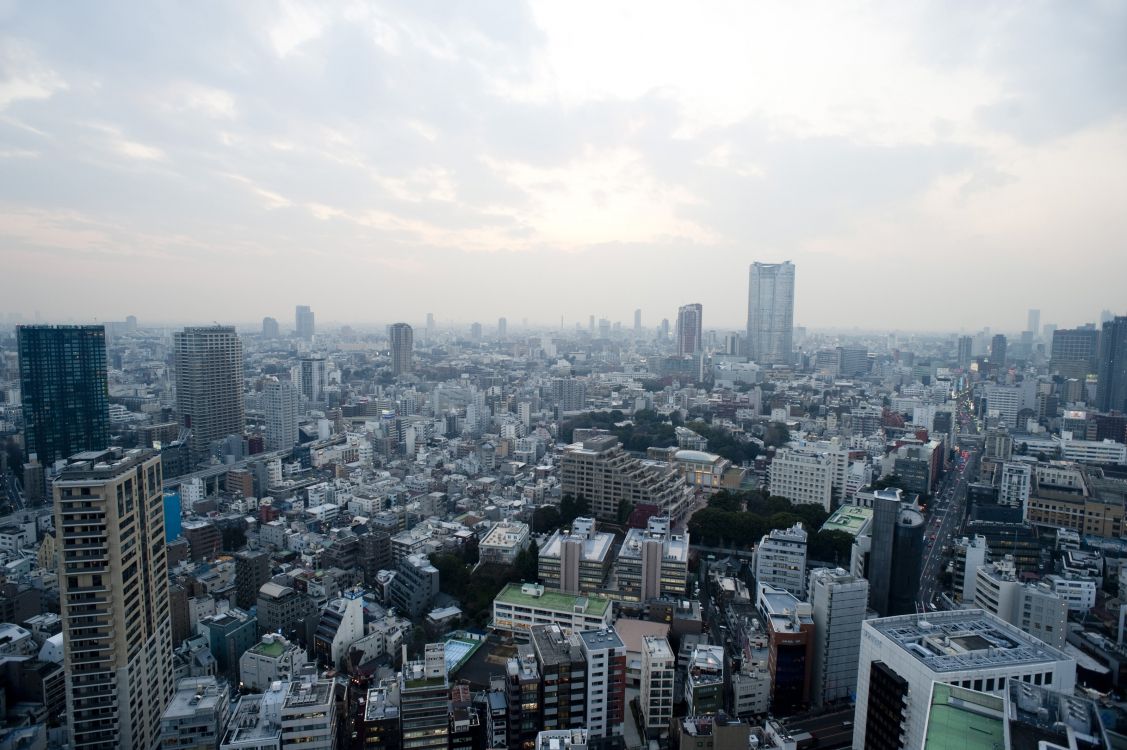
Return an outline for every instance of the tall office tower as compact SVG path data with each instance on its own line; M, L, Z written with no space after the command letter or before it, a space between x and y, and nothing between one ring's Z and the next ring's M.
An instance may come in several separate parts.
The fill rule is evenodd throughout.
M300 305L295 308L295 331L298 338L308 341L313 339L315 331L314 313L309 306Z
M860 649L861 628L868 605L869 583L863 578L856 577L841 569L818 568L811 572L807 597L813 610L814 630L811 700L817 706L851 697L856 689L856 667Z
M298 393L291 383L274 380L267 383L263 392L263 404L266 426L266 449L270 451L289 450L298 442Z
M863 622L852 747L870 750L893 750L931 746L924 739L932 734L927 729L932 683L943 683L1004 696L1008 684L1027 683L1046 686L1070 696L1076 685L1076 663L1070 656L980 609L930 612L870 620Z
M664 342L669 339L670 324L668 319L663 318L660 325L660 340Z
M793 356L793 321L795 266L789 261L781 263L753 263L750 268L748 313L746 343L748 358L760 364L790 364Z
M801 522L788 529L774 529L762 537L755 555L754 572L757 585L764 584L787 591L800 598L806 591L806 577L807 541L808 535Z
M677 353L684 355L691 355L699 353L702 349L703 344L702 337L702 305L698 303L684 305L679 308L676 323Z
M1050 371L1058 373L1065 378L1085 379L1088 375L1098 372L1098 363L1100 332L1094 328L1080 328L1076 329L1058 329L1053 332L1051 341L1050 358Z
M658 733L669 728L672 717L674 698L674 677L676 669L676 661L667 639L661 636L644 635L641 650L640 693L640 710L642 721L641 729L649 736L656 737Z
M626 661L626 647L613 626L602 629L581 631L578 635L581 640L581 648L586 660L588 679L588 686L584 694L586 703L587 729L591 737L610 738L623 736L625 711Z
M397 376L411 372L413 367L413 331L410 325L402 322L391 325L389 333L392 361L393 374Z
M590 314L589 319L589 331L590 335L594 336L596 328L595 321L595 316Z
M507 338L507 319L504 317L500 317L497 324L498 338L499 341L505 341Z
M642 313L641 309L636 309L634 312L634 330L635 336L639 336L641 334L642 326Z
M160 454L149 450L110 449L74 455L54 483L54 523L60 539L59 582L64 642L69 733L73 748L107 750L157 747L161 716L173 692L172 645Z
M17 330L21 395L25 422L25 447L28 457L35 453L40 465L45 467L79 452L104 449L109 445L109 417L105 330L104 325L92 326L19 326Z
M577 378L553 378L551 385L553 398L561 412L581 411L585 408L586 394L586 386L585 381Z
M426 342L428 345L433 343L435 330L435 319L433 313L428 312L426 318L426 330L425 328Z
M1040 315L1041 311L1038 309L1029 309L1027 316L1027 324L1026 331L1031 332L1035 338L1040 330Z
M279 338L280 334L280 330L278 322L274 317L264 317L262 323L262 337L265 339L271 340Z
M301 397L310 402L322 402L325 398L325 389L327 381L326 370L326 361L323 356L315 355L301 358L297 367L294 379L300 392Z
M471 325L470 339L474 342L480 342L482 339L482 324L476 322Z
M973 337L969 336L961 336L958 340L958 351L957 358L958 366L964 370L969 370L971 364L973 360Z
M1102 411L1127 411L1127 316L1117 316L1112 320L1103 323L1099 349L1097 400L1097 407Z
M191 430L190 445L193 460L198 460L209 453L211 444L233 434L241 435L245 426L243 379L243 346L233 326L214 326L210 327L190 327L174 334L174 363L176 374L176 403L181 424Z
M1007 351L1007 339L1005 335L1001 334L997 334L992 337L990 348L990 362L999 366L1004 366L1006 361Z
M882 617L915 612L915 600L918 594L922 562L924 521L920 513L902 503L899 490L878 490L873 499L873 520L871 528L871 550L864 577L870 582L870 604Z

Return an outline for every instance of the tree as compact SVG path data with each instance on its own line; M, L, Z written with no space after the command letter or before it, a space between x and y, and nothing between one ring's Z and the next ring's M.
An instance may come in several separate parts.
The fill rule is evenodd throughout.
M537 508L533 515L533 532L539 534L549 533L557 529L561 526L562 519L560 510L553 506L542 506Z
M729 512L738 512L743 509L741 500L727 490L720 490L712 495L708 501L708 507L715 508Z
M514 561L511 577L513 582L536 582L538 578L538 565L539 551L537 543L533 540L528 548L519 552Z
M896 488L900 487L902 480L899 476L893 473L878 479L872 483L873 490L882 490L890 488Z
M622 498L618 504L616 518L619 525L625 524L633 511L633 504L629 502L626 498Z
M836 530L827 530L814 533L808 539L808 559L823 562L828 562L838 565L843 565L849 561L854 538L849 533Z
M562 497L560 508L560 521L562 525L570 525L577 517L590 515L590 507L589 502L585 496L581 495L574 497L569 494Z
M790 435L789 430L785 423L779 422L771 422L766 429L764 440L765 445L778 448L786 445L790 440Z

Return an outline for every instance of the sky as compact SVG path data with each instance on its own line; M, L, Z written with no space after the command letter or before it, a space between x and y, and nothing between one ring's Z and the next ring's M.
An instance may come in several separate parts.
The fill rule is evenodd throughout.
M898 330L1022 330L1030 306L1061 327L1097 320L1101 310L1127 311L1127 2L582 2L143 2L56 3L0 1L0 312L60 321L118 320L132 313L145 322L247 322L269 315L292 327L294 304L310 304L319 323L421 322L432 311L440 324L507 319L573 325L591 314L632 325L635 307L651 327L689 301L704 303L704 328L741 328L746 318L748 264L757 261L796 263L796 324Z

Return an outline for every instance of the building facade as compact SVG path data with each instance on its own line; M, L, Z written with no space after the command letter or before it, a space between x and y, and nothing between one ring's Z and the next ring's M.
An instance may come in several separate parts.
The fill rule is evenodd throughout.
M242 435L245 425L243 369L243 346L233 326L215 326L211 327L190 327L173 334L177 411L182 426L191 430L190 445L193 460L198 460L208 455L212 443L233 435Z
M793 317L795 278L795 267L789 260L782 263L753 263L749 270L749 293L746 344L748 358L760 364L775 365L790 365L793 355Z

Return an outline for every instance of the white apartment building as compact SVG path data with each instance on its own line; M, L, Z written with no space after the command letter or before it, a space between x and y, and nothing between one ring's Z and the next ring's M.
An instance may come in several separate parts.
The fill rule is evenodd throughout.
M643 637L640 694L640 705L643 722L643 728L648 734L653 736L669 727L672 718L674 698L674 678L676 667L676 659L665 637L647 635Z
M1039 640L981 609L931 612L870 620L863 622L853 740L853 748L891 745L906 748L923 747L932 682L940 682L1003 696L1008 682L1019 681L1048 687L1069 695L1076 686L1076 662L1061 651ZM867 742L868 728L883 735Z
M833 494L833 482L836 470L835 463L831 457L817 450L806 448L784 448L777 452L769 467L769 494L785 497L794 503L822 505L828 513L831 509ZM844 487L844 475L841 481Z
M1056 593L1067 601L1069 610L1073 612L1087 612L1095 606L1098 586L1096 579L1079 577L1065 577L1057 575L1049 575L1044 579Z
M300 672L307 662L306 651L278 634L268 633L263 635L260 642L242 654L239 660L239 679L249 690L264 691L275 681L288 681Z
M786 529L776 529L763 536L755 551L754 564L756 583L783 589L800 598L805 597L807 584L805 571L807 552L807 533L801 523L796 523L793 527Z
M1083 463L1104 464L1127 464L1127 445L1107 438L1102 441L1077 440L1072 438L1072 434L1064 431L1061 442L1061 457L1067 461L1075 461Z
M1032 485L1032 468L1030 463L1011 461L1003 464L1000 482L998 500L999 504L1017 508L1025 509L1028 502Z
M230 702L230 686L225 682L218 682L214 676L204 677L191 677L180 680L169 704L161 717L160 744L161 748L175 748L179 750L215 750L226 725Z
M981 566L976 573L976 584L973 605L993 614L1050 645L1061 648L1065 645L1067 632L1068 602L1046 583L1024 584L1018 583L1012 557L1008 556L1005 560Z
M860 652L861 626L867 612L869 585L865 579L853 576L843 569L818 568L810 573L808 599L811 604L814 628L813 664L811 670L811 700L817 706L851 696L856 689L857 675L856 667Z
M289 683L281 710L282 746L299 746L305 750L331 750L336 747L337 722L335 692L336 680L318 680L310 676Z
M518 554L529 546L530 538L530 527L523 522L507 520L495 524L486 534L479 544L480 560L484 563L512 564Z

